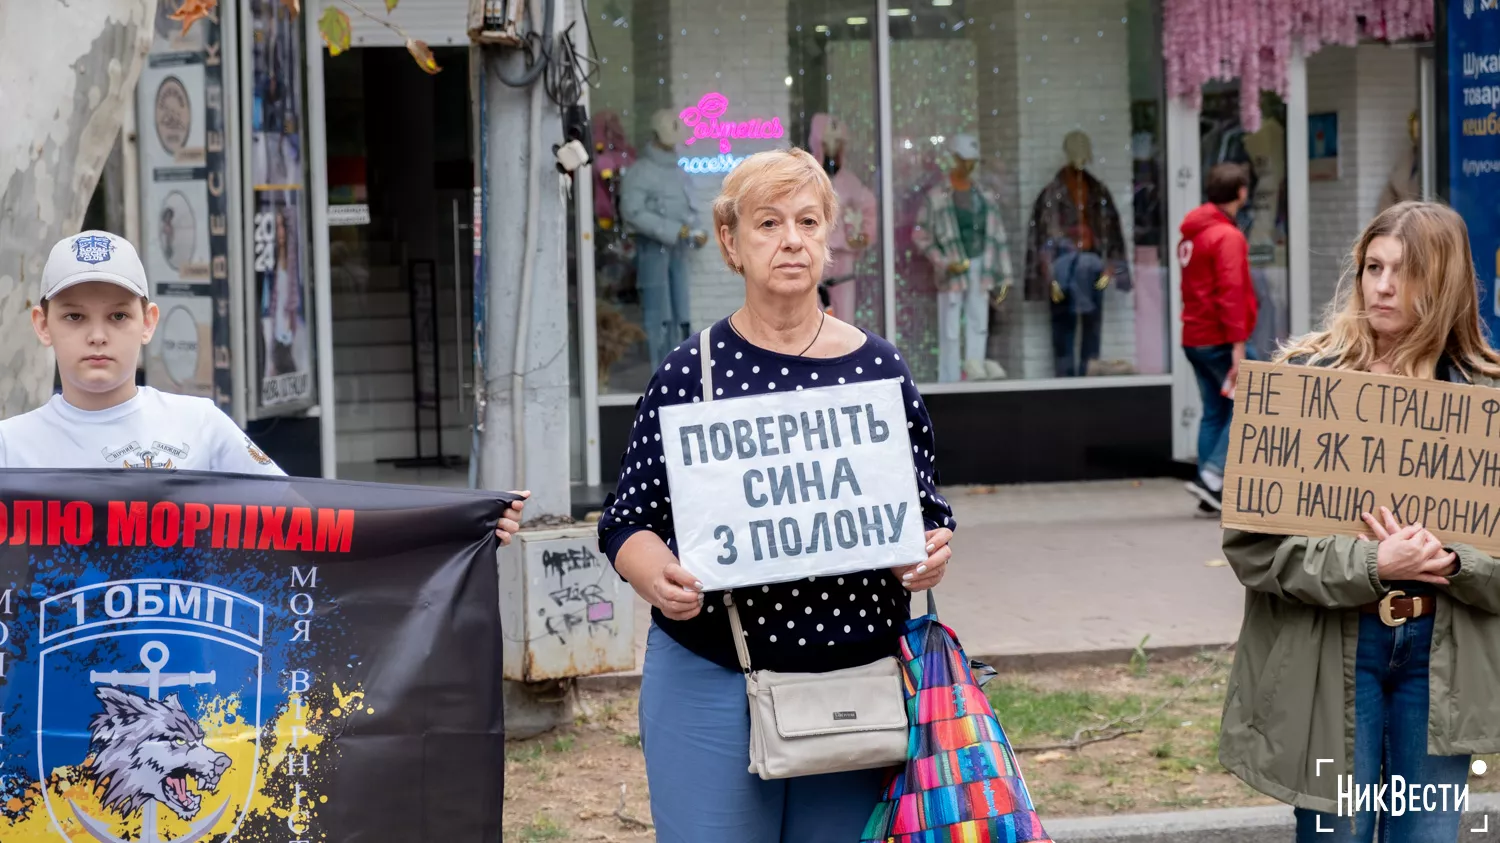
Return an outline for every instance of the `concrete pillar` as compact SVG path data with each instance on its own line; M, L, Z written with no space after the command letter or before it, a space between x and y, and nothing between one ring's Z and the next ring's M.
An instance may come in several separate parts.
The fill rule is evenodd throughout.
M567 212L552 151L562 134L558 108L546 98L540 77L530 88L508 88L496 73L502 65L510 78L520 76L524 65L517 50L483 49L483 78L486 206L484 228L486 301L484 370L485 402L477 478L482 488L497 490L528 488L534 493L526 509L526 521L571 513L569 432L569 331L566 254ZM505 690L507 734L515 738L542 732L571 717L569 697L554 685L540 688L507 682ZM500 565L520 564L518 552L510 549L499 552ZM523 291L527 244L531 243L529 292ZM554 32L564 28L562 9L557 8ZM518 373L522 378L518 403L513 391ZM518 426L511 410L519 403L521 414ZM538 120L539 136L532 133L532 120ZM529 208L529 195L537 197L536 207Z

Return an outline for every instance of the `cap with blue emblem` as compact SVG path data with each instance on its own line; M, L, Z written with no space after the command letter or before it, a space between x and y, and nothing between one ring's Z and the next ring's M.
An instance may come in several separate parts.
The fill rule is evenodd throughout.
M149 289L144 268L135 249L125 238L103 231L86 231L59 241L52 249L43 271L40 294L41 301L49 300L60 292L78 284L93 281L108 282L124 288L137 296L149 298Z

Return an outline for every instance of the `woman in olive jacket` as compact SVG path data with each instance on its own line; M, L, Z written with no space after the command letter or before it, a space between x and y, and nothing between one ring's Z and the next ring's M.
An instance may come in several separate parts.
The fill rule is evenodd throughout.
M1500 562L1467 545L1442 542L1419 524L1402 525L1385 509L1364 515L1370 531L1357 539L1340 536L1275 536L1225 530L1225 555L1248 593L1223 716L1219 760L1253 788L1297 807L1297 840L1312 843L1371 840L1379 817L1383 840L1420 843L1457 840L1461 819L1456 797L1465 791L1471 754L1500 752ZM1500 357L1481 334L1475 273L1465 224L1451 209L1432 203L1405 202L1380 213L1355 243L1351 276L1320 330L1297 341L1278 356L1280 362L1491 386L1500 385ZM1378 806L1339 804L1339 791L1359 793L1352 785L1393 784L1397 775L1405 781L1406 811L1401 817ZM1382 800L1390 810L1397 796L1388 786Z

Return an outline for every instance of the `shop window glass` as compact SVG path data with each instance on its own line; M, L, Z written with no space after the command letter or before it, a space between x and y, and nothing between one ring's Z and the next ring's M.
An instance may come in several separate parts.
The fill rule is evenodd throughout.
M609 0L589 4L590 24L600 67L590 98L596 154L594 247L600 393L640 393L663 356L690 334L730 314L743 300L743 280L726 268L712 237L711 205L726 172L751 153L794 145L809 149L828 163L845 206L835 230L836 256L824 278L832 313L877 334L884 332L884 293L879 263L878 122L874 3L795 0L708 2L701 0ZM701 247L694 240L699 231L709 238Z
M954 0L891 9L892 148L894 172L896 337L920 383L945 383L1166 373L1169 340L1165 213L1162 72L1156 3L1146 0Z
M1258 305L1257 324L1249 343L1253 355L1267 361L1290 334L1289 304L1290 292L1288 249L1286 106L1279 96L1265 91L1260 96L1262 115L1261 127L1251 134L1241 125L1240 86L1236 83L1215 83L1205 86L1199 120L1200 133L1201 171L1205 176L1214 165L1229 162L1248 166L1251 181L1249 199L1235 220L1248 240L1252 281Z

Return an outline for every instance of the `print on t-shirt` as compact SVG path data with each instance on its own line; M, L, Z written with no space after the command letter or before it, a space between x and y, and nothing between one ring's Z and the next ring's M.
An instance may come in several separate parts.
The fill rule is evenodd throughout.
M244 439L247 450L252 459L257 463L261 465L268 465L272 464L272 459L256 446L252 440L247 435Z
M128 444L117 448L104 448L103 455L106 463L113 467L117 461L121 467L128 469L149 469L170 470L175 468L174 460L186 460L190 449L186 442L179 446L174 446L158 441L153 441L150 447L142 447L138 441L132 441Z

